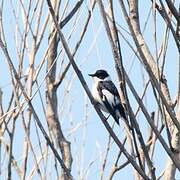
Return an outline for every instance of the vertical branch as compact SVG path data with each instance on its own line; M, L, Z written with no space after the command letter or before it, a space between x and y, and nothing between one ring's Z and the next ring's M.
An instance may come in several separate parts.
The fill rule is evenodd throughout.
M110 0L110 9L112 20L112 26L111 30L114 43L114 44L116 47L116 53L118 54L118 58L117 59L113 59L115 60L116 68L120 84L121 94L120 92L122 101L123 102L126 104L124 105L126 110L126 111L130 112L130 105L128 101L127 93L125 83L124 73L124 69L122 57L120 42L116 25L115 20L113 7L113 3L112 0ZM142 162L142 157L141 159L140 154L139 152L137 143L134 128L133 130L134 125L133 120L132 122L130 118L131 125L131 129L134 145L136 154L138 158L139 164L141 168L141 169L145 170L145 168ZM141 178L137 173L137 171L135 171L135 177L136 179L140 179ZM128 122L127 122L128 124L130 123ZM128 126L130 127L129 124ZM131 115L130 117L132 117ZM130 143L132 143L131 141Z
M124 6L123 1L119 1L121 4L122 9L128 24L133 36L133 38L135 42L146 69L152 81L154 86L158 92L162 100L163 106L167 107L166 108L165 111L166 117L168 124L171 129L171 134L176 125L176 127L179 131L180 129L180 124L178 121L172 108L172 104L170 95L165 76L163 75L158 79L158 72L162 73L160 71L155 64L155 62L144 39L141 33L139 22L138 3L138 1L130 0L129 3L130 12L130 16L128 16ZM180 139L177 134L175 129L174 133L178 136L175 138L177 142ZM175 153L175 151L173 151L175 156L177 156L175 159L178 160L178 155L180 153ZM171 162L171 166L173 163L173 171L175 172L175 167L174 163L170 160ZM157 80L159 80L161 85L159 88L159 83ZM176 149L176 146L172 148ZM169 173L169 170L165 172ZM171 174L175 175L175 173ZM171 140L175 141L174 139Z
M106 15L103 4L101 0L98 0L99 8L100 6L100 11L102 16L106 31L109 41L111 45L112 50L115 63L116 67L120 67L119 55L118 50L115 43L114 42L113 38L114 38L111 32L111 30L109 24L107 20ZM133 144L132 140L130 136L131 132L130 134L130 127L128 121L125 121L125 127L127 132L127 136L129 143L131 154L134 154ZM118 69L118 78L120 78L120 79L120 83L122 79L121 78L124 76L121 76L119 68ZM117 42L117 37L116 40ZM123 95L122 97L124 97Z
M69 171L71 171L72 161L70 142L66 140L66 139L62 131L58 115L57 108L58 110L57 99L57 89L55 85L56 75L56 62L54 62L57 56L57 51L59 42L59 38L58 37L57 32L53 35L56 30L56 28L54 25L53 20L51 20L51 31L49 35L49 41L50 42L47 58L48 56L47 66L47 70L48 72L50 68L52 68L48 75L47 74L46 83L46 107L47 105L46 111L46 115L49 128L53 135L56 143L60 149L61 150L62 158L65 164ZM59 5L60 1L53 1L53 7L57 17L58 17ZM68 177L64 171L63 169L62 178L62 179L66 180L69 178ZM54 64L53 66L51 65Z
M30 54L29 69L27 80L26 88L28 97L31 97L32 93L33 80L34 72L35 57L36 53L36 39L33 33L33 32L30 21L29 22L30 10L32 7L31 1L29 1L28 7L26 13L26 10L24 6L23 2L20 2L23 4L21 4L22 6L25 18L25 22L24 22L25 27L29 28L34 38L32 40L32 50ZM26 179L26 172L28 160L29 153L29 144L28 140L30 136L30 128L31 124L32 112L29 110L27 110L25 117L25 122L26 122L24 127L28 137L25 137L24 150L24 156L23 169L24 167L23 174L24 172L22 179ZM28 44L27 41L26 43Z
M149 74L152 79L153 73L158 81L158 78L160 81L161 89L157 91L162 99L163 106L166 106L165 113L168 125L171 131L172 141L171 143L173 147L173 152L177 161L179 158L179 140L180 142L179 134L177 128L179 129L179 122L177 121L178 117L174 122L173 116L171 116L171 112L174 113L173 109L172 108L172 103L169 91L167 84L166 78L163 74L160 78L160 79L158 77L160 70L156 67L153 59L141 33L139 24L138 7L138 3L133 0L131 0L130 3L130 22L132 27L131 32L132 30L134 35L133 38L136 39L136 44L143 44L142 48L139 48L141 56L145 65L150 66L147 70L149 73L150 71L154 72ZM167 167L168 171L166 171L164 175L166 179L174 179L175 175L176 167L173 161L169 160ZM170 20L165 11L167 21L170 25ZM173 39L177 42L175 35ZM162 3L162 1L160 1L164 9L165 9ZM160 92L162 90L162 97ZM172 30L173 36L174 34ZM155 79L152 81L156 81ZM166 175L169 174L170 176ZM167 110L170 109L170 111Z
M131 156L124 147L122 143L121 143L116 135L112 130L108 123L107 123L106 119L101 112L97 106L87 85L86 82L83 77L81 72L76 64L72 55L69 48L64 36L58 24L54 11L52 7L51 2L50 0L47 0L47 3L49 7L49 10L53 19L55 26L57 29L64 48L71 64L79 79L91 102L93 104L96 111L103 123L109 133L114 140L115 142L123 153L133 166L144 179L149 180L149 178L140 167L139 167L134 159L135 158Z
M155 179L155 175L154 170L155 170L150 159L143 139L137 123L135 120L135 116L134 116L129 103L128 101L126 89L125 85L124 74L124 70L123 66L122 57L119 39L118 36L117 28L116 27L114 15L113 10L112 1L110 1L110 7L112 19L112 26L111 30L109 27L108 29L108 23L106 19L104 11L102 2L100 1L99 1L101 9L103 16L103 18L108 35L109 39L111 43L114 55L115 65L116 63L116 68L118 76L120 82L121 94L122 101L125 102L126 106L126 109L128 109L130 116L131 121L131 125L132 127L134 126L138 135L139 141L140 139L140 144L142 145L142 149L147 159L148 166L151 174L152 178ZM136 152L139 162L141 168L144 169L144 167L142 161L140 157L140 152L139 154L137 143L135 133L133 128L132 130L132 134ZM132 147L132 141L131 138L129 142L131 146ZM137 179L139 179L138 175L137 177L136 175ZM112 31L110 33L109 29ZM128 132L127 136L129 134Z
M103 179L105 172L105 168L107 163L108 155L110 150L111 144L111 136L109 135L108 139L108 143L107 144L105 156L103 161L102 166L100 173L100 180L104 180Z
M54 154L61 166L64 170L66 174L70 180L72 179L72 176L64 163L64 162L59 155L53 144L51 142L38 116L31 102L31 98L30 100L26 93L26 92L23 87L21 81L20 81L16 70L9 55L8 51L4 43L3 44L1 37L0 40L0 46L3 52L10 70L13 72L13 75L17 82L29 106L29 107L33 114L35 121L36 119L37 124L41 131L43 135Z
M127 83L133 94L135 98L139 104L149 124L159 140L169 156L174 163L174 164L180 171L180 164L179 162L173 153L169 148L163 137L161 136L160 132L159 132L154 124L154 123L147 111L143 103L139 97L132 84L127 74L125 74L126 80Z
M174 179L178 177L180 168L180 70L180 18L180 4L174 0L147 0L148 10L141 0L121 0L117 1L109 0L93 0L89 1L79 0L75 2L58 0L23 0L11 1L0 0L0 47L1 51L0 106L0 178L12 180L14 176L20 179L51 179L55 178L66 180L92 178L96 170L100 179L119 179L125 173L137 180ZM106 67L112 68L114 63L119 85L119 93L128 119L125 123L125 129L119 134L119 129L111 127L102 112L98 109L85 80L83 74L87 74L90 69L98 66L94 46L101 46L98 52L107 58L107 53L114 58L104 62ZM100 134L103 129L93 129L96 125L92 118L96 118L96 111L110 137L107 146L103 143L104 162L98 164L97 149L90 149L96 142L96 133L91 138L92 132L97 130ZM85 109L86 120L81 122L84 109L76 111L82 99L75 96L71 85L77 86L76 82L81 84L95 109L95 114L89 108ZM63 127L61 121L68 113L70 127ZM97 30L96 36L92 38L91 21ZM79 136L87 127L91 132L84 136ZM59 102L58 90L62 91L63 100ZM71 121L72 115L75 111L78 121ZM162 149L161 161L157 161L156 157ZM66 39L61 30L65 27L64 32L70 32ZM76 162L78 166L72 166L72 158L73 154ZM69 83L66 77L67 73L71 73ZM109 137L104 135L103 142L107 141ZM60 103L63 113L58 112ZM118 3L120 3L123 14L119 10ZM164 170L158 165L163 162ZM63 83L67 84L67 88L62 88ZM126 136L126 141L121 140L122 136ZM75 140L69 143L69 138L73 138ZM71 54L70 45L74 48ZM138 78L142 75L142 83ZM81 153L76 158L76 152ZM145 24L144 29L139 25ZM118 151L117 158L114 152ZM72 171L76 177L71 176ZM177 70L171 69L172 65ZM79 91L80 86L74 91ZM66 108L70 109L66 114ZM80 63L78 67L76 60ZM102 32L102 25L105 27ZM92 157L87 158L87 154ZM155 27L146 29L150 26ZM82 74L80 66L83 70Z
M15 125L16 117L13 117L12 131L10 132L9 133L10 140L9 147L9 155L8 170L8 178L6 179L11 180L12 178L12 169L13 157L12 159L13 155L12 157L13 147L13 142L15 129Z

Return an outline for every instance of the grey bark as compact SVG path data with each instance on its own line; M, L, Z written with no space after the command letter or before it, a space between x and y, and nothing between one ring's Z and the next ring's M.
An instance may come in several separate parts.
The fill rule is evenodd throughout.
M46 89L47 87L46 94L46 106L47 104L46 113L47 121L50 131L51 132L52 132L55 143L60 149L63 161L69 171L71 171L72 162L71 147L70 142L66 140L66 139L61 128L60 120L58 116L58 112L57 91L57 86L55 86L56 76L56 59L58 46L59 40L58 36L56 32L56 27L55 27L53 22L51 20L51 31L49 36L49 40L50 46L48 53L47 70L48 71L50 70L46 80ZM59 1L53 1L53 6L55 10L57 17L58 15L58 6ZM62 170L62 174L61 179L67 180L69 178L68 177L63 169Z

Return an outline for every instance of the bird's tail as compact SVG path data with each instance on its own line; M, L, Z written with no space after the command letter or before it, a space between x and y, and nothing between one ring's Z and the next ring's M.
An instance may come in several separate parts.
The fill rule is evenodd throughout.
M124 107L120 104L118 104L118 108L120 116L123 120L129 129L130 131L132 129L131 125L130 125L126 115L125 112Z
M116 118L118 117L114 114L115 115L112 115L116 123L119 125L119 118Z

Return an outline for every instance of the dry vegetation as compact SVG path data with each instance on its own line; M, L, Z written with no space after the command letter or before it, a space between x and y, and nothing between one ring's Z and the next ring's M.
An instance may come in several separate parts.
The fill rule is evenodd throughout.
M100 179L118 179L126 176L137 179L163 179L170 180L180 178L180 47L180 2L169 0L146 1L128 0L81 0L77 1L63 0L0 0L0 44L1 52L0 57L1 61L0 90L0 176L4 179ZM89 87L88 73L96 70L101 66L106 68L118 79L120 96L126 110L132 130L122 123L120 127L116 127L111 120L106 118L98 108L92 97Z

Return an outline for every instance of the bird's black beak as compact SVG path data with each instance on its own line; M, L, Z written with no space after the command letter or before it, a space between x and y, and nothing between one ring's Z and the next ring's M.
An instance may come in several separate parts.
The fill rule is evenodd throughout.
M89 76L94 77L94 74L88 74Z

